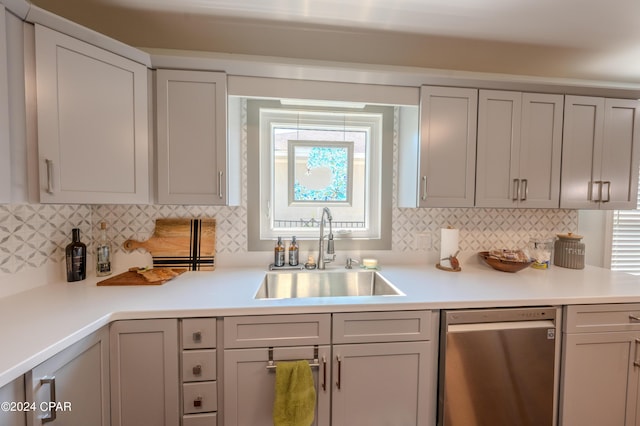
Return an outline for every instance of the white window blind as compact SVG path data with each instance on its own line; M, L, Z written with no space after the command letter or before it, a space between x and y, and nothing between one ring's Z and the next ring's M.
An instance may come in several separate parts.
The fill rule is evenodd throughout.
M617 210L613 212L613 226L611 252L611 269L630 273L640 275L640 210ZM640 200L640 188L638 194L638 200Z

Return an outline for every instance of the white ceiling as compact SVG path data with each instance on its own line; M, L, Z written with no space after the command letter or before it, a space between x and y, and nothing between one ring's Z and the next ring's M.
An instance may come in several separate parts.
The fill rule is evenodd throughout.
M635 0L105 0L111 3L131 8L216 15L352 27L390 30L395 31L544 45L589 48L636 49L640 53L640 0Z
M32 0L35 4L136 46L161 47L223 51L235 53L278 55L288 50L279 50L270 45L283 42L283 35L273 36L276 26L282 34L286 25L292 25L299 31L295 37L305 37L305 26L316 29L315 38L324 38L317 28L331 28L333 33L324 33L336 46L312 46L291 56L333 60L329 49L333 48L336 60L352 56L335 54L335 49L353 49L355 62L371 61L371 56L357 57L365 42L356 38L368 31L409 34L412 40L405 45L397 38L383 44L380 38L371 39L380 44L380 54L389 57L389 64L433 67L605 80L640 84L640 0L64 0ZM229 21L245 19L275 27L243 37L231 30ZM153 14L155 21L144 21L143 29L125 30L127 18L136 23ZM212 18L221 27L228 26L227 33L212 29ZM437 51L433 41L444 37L457 42L440 43ZM143 33L145 27L156 29L152 36ZM109 17L109 10L119 10L120 15ZM432 59L415 59L423 53ZM451 56L438 61L437 56L446 54ZM339 37L341 31L345 31L344 44ZM374 58L377 62L384 63L385 58ZM406 50L403 58L399 56L402 49ZM166 16L160 24L159 14ZM457 49L455 58L451 49ZM169 22L167 16L176 17Z

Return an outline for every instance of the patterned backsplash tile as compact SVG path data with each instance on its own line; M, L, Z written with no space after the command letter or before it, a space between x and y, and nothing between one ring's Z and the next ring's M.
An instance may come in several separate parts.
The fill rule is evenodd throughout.
M64 258L64 249L71 239L71 229L78 227L81 232L81 239L85 242L90 242L92 238L92 207L83 205L54 205L32 204L19 204L13 205L0 206L0 274L13 274L28 268L38 268L50 261L61 262Z
M63 205L21 204L17 205L0 206L0 274L13 274L28 268L37 268L50 261L60 262L64 260L64 247L70 242L71 228L80 227L83 242L91 249L93 237L97 236L100 222L104 220L108 225L108 234L116 250L122 250L122 242L131 238L144 241L153 234L155 218L178 217L214 217L217 221L217 252L240 254L247 252L247 207L175 206L141 205ZM578 215L575 210L515 209L409 209L393 208L393 251L414 251L418 248L416 239L424 235L429 243L426 249L439 250L440 228L450 226L460 229L460 248L464 251L478 251L493 248L516 248L525 246L531 237L549 237L561 232L577 231Z

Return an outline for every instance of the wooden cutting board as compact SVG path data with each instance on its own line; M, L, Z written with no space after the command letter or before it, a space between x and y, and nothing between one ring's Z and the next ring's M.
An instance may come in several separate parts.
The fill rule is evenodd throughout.
M157 219L154 233L149 240L142 242L134 240L126 240L123 245L125 250L129 251L140 248L147 250L153 257L153 267L185 268L189 270L215 270L215 229L216 223L215 219L208 219Z
M160 285L176 277L174 277L160 280L150 281L146 279L143 275L135 271L127 271L104 280L97 283L98 286L106 286L139 285ZM170 268L179 275L187 271L186 269L182 269Z

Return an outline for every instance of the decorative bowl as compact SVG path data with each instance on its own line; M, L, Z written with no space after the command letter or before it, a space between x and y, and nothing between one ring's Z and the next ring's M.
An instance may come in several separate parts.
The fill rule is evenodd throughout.
M505 272L509 272L514 273L526 268L530 266L534 262L531 260L525 262L519 261L514 261L501 259L491 256L488 251L478 252L479 257L481 257L488 265L497 270Z

